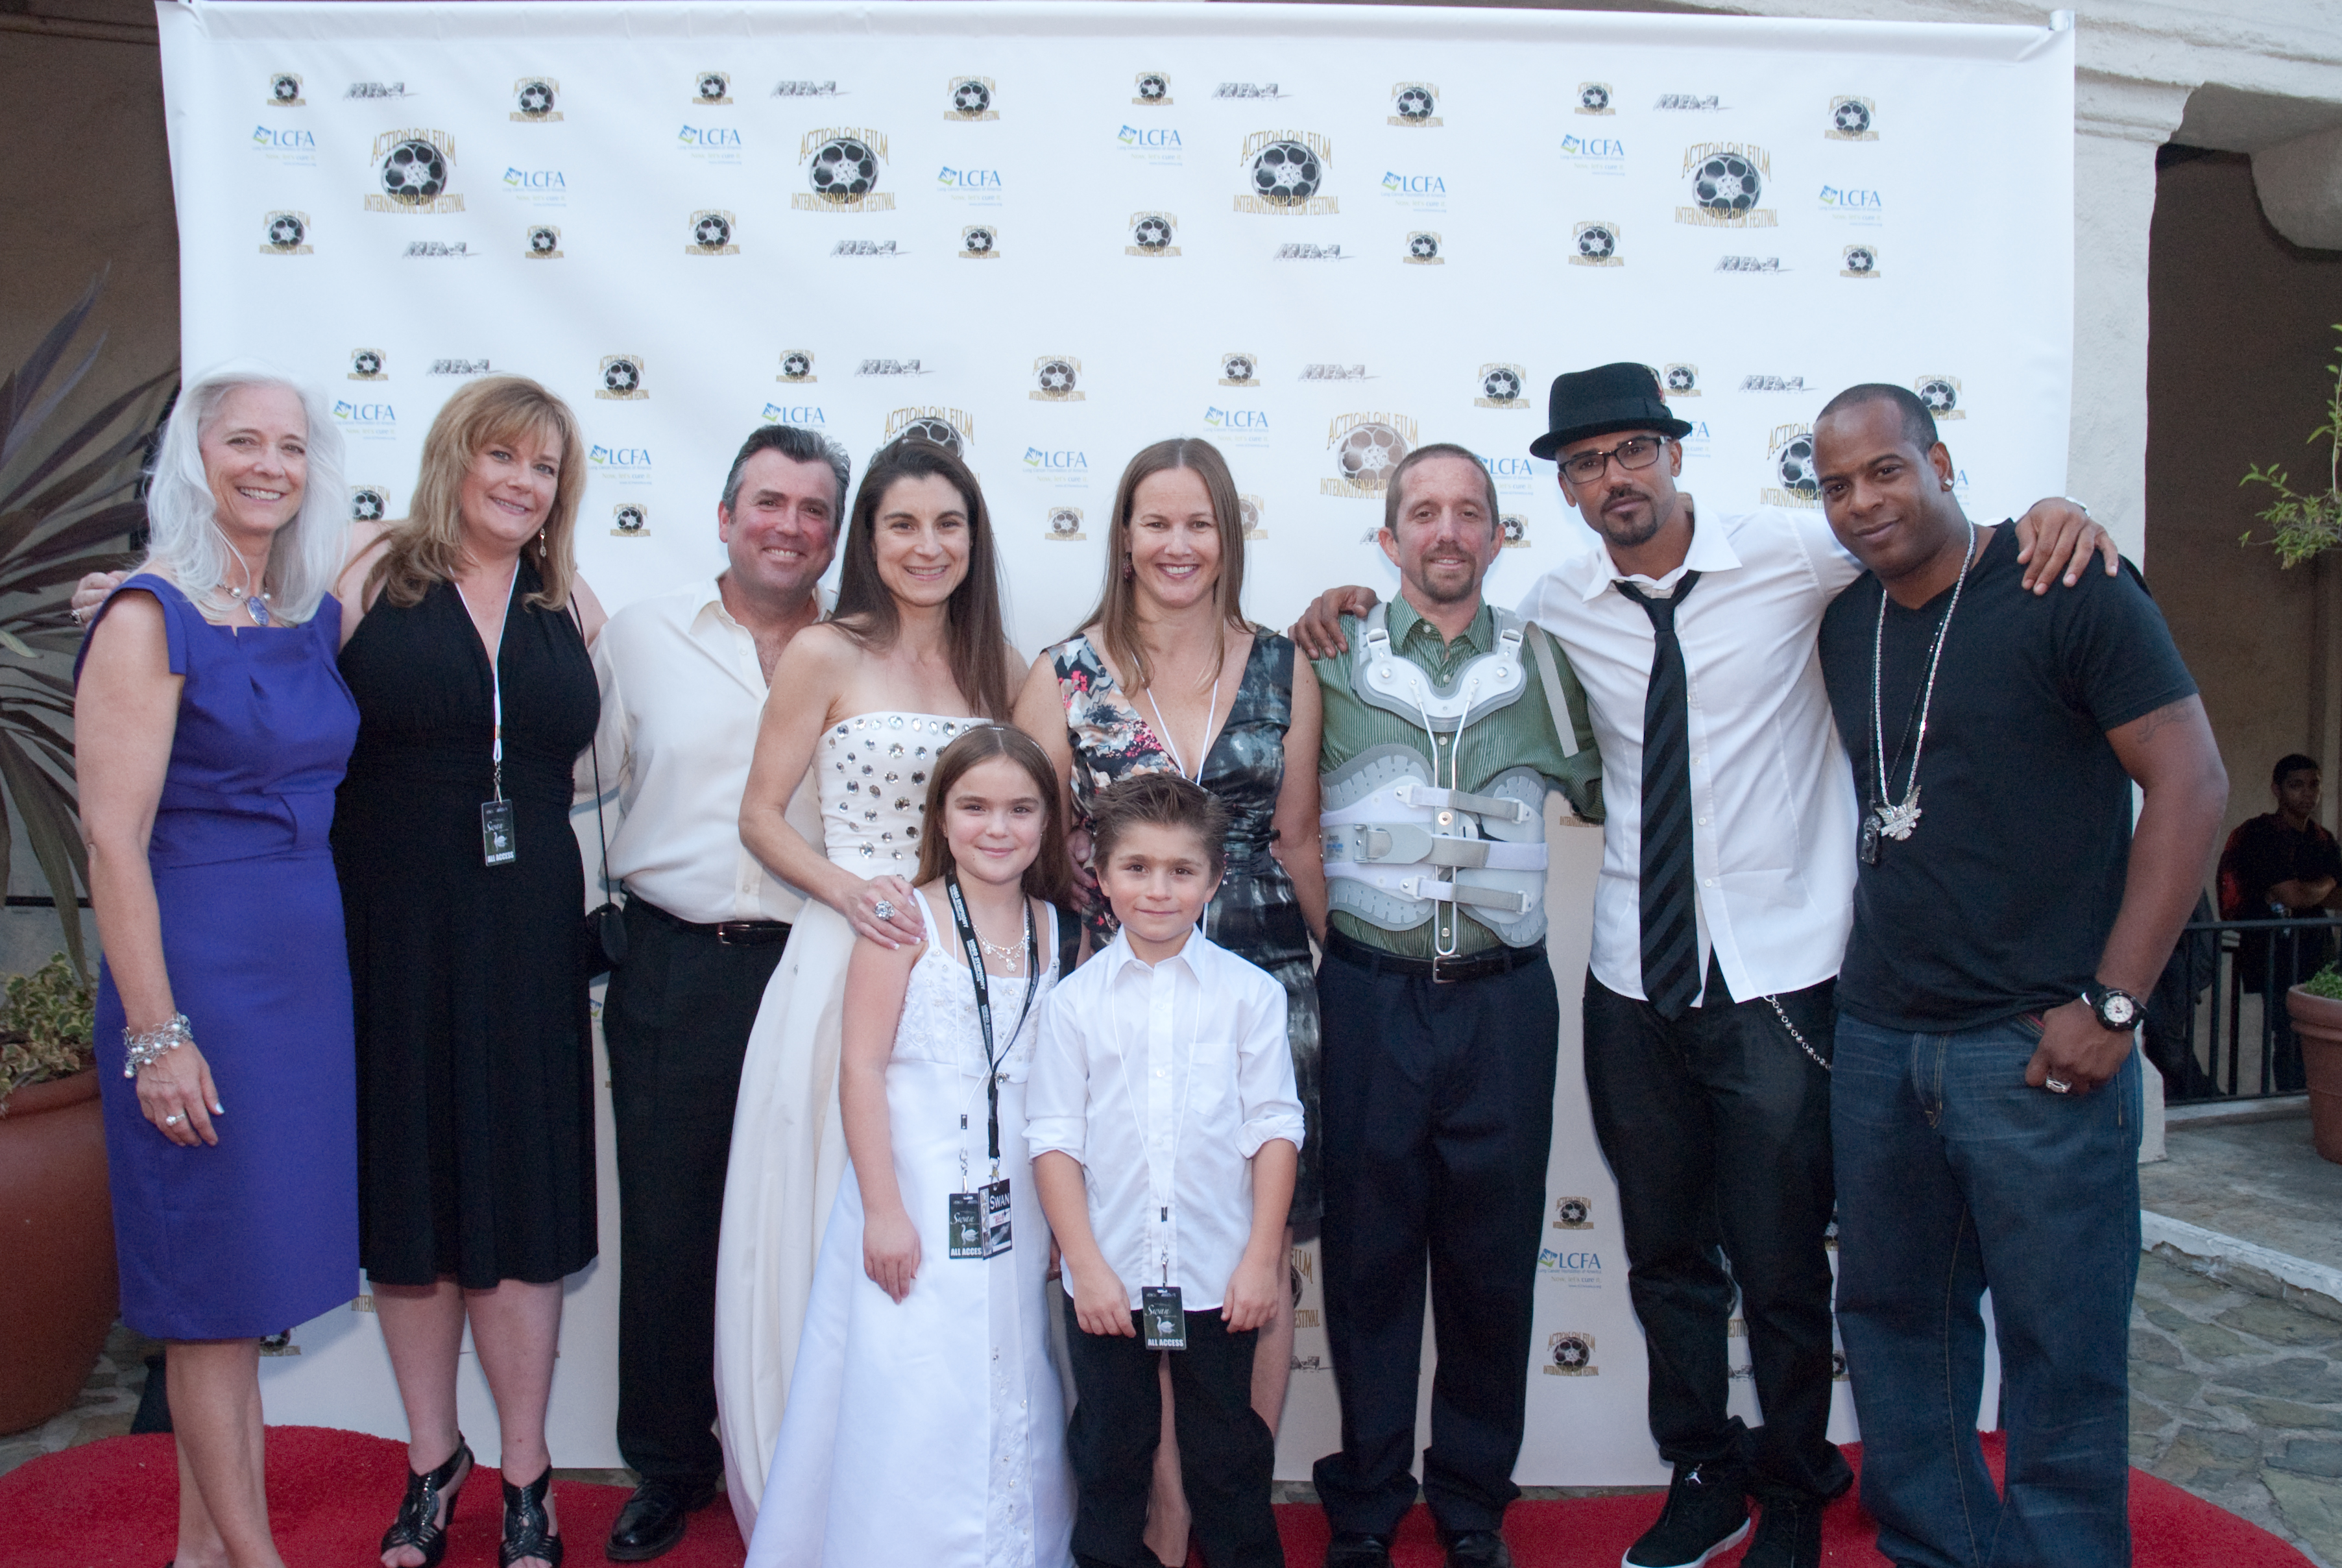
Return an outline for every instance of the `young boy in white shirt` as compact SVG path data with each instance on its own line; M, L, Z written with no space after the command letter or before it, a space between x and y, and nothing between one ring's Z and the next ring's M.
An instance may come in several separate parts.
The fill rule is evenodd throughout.
M1066 1440L1079 1494L1071 1547L1079 1568L1163 1568L1143 1540L1154 1457L1161 1425L1157 1353L1169 1353L1176 1433L1195 1536L1213 1568L1282 1568L1285 1560L1269 1503L1275 1438L1249 1403L1256 1337L1287 1283L1283 1234L1305 1127L1286 1043L1285 992L1271 975L1206 940L1196 927L1225 872L1226 807L1186 778L1163 773L1127 779L1100 793L1093 816L1094 866L1122 929L1108 946L1051 992L1027 1084L1027 1128L1036 1189L1062 1253L1070 1363L1078 1399Z

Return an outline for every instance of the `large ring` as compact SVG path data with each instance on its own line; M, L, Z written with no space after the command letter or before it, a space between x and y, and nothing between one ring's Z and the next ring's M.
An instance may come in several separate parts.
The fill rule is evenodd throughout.
M2071 1092L2071 1084L2051 1077L2045 1080L2045 1087L2053 1094L2065 1094Z
M85 625L87 622L87 613L78 607L69 607L69 614L76 625Z
M176 1125L183 1118L180 1114L175 1113L163 1119L162 1124L165 1126Z
M874 914L880 922L889 922L896 916L896 910L890 901L881 899L876 901L874 906Z

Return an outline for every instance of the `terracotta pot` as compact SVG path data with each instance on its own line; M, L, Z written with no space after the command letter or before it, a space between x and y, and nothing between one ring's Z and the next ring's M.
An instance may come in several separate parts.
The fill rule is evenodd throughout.
M2296 985L2287 993L2287 1010L2301 1048L2310 1101L2313 1143L2320 1157L2342 1164L2342 1000L2317 996Z
M0 1434L35 1426L69 1407L82 1389L117 1314L119 1295L98 1081L95 1069L21 1088L0 1103Z

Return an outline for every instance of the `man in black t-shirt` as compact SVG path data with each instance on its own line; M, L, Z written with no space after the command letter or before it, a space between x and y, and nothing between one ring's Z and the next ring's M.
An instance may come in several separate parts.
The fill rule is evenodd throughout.
M1832 1128L1841 1223L1837 1312L1864 1438L1863 1503L1880 1523L1879 1550L1898 1563L1939 1568L2128 1563L2127 1326L2137 1258L2140 1072L2132 1030L2198 892L2226 797L2226 778L2196 687L2135 572L2045 597L2017 594L2014 531L1972 525L1952 494L1954 468L1923 403L1899 387L1867 385L1826 407L1814 436L1825 508L1838 539L1869 569L1826 613L1818 647L1836 720L1855 770L1862 824L1854 924L1838 984ZM1996 1493L1977 1438L1985 1337L1977 1302L1990 1281L2009 1434L2005 1499ZM2135 830L2129 788L2145 792Z
M2342 904L2342 854L2334 836L2317 821L2323 774L2315 759L2294 753L2279 760L2271 772L2271 789L2277 810L2238 824L2221 854L2217 876L2221 919L2251 921L2297 915L2321 917ZM2332 955L2331 935L2324 926L2243 932L2236 957L2236 972L2248 993L2281 998L2287 989L2315 974ZM2305 1086L2304 1066L2287 1011L2280 1000L2270 1011L2276 1050L2271 1070L2275 1089L2296 1093Z

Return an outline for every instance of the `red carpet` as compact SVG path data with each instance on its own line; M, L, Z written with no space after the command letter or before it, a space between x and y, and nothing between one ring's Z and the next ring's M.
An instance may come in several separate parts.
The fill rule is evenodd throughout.
M0 1479L0 1560L10 1568L160 1568L175 1544L175 1467L171 1438L118 1437L35 1460ZM404 1446L385 1440L328 1429L285 1427L270 1430L268 1483L275 1539L289 1568L366 1568L403 1488ZM2275 1536L2157 1479L2134 1471L2130 1493L2137 1568L2300 1568L2307 1560ZM1660 1497L1653 1494L1515 1504L1505 1531L1520 1568L1610 1568L1656 1513ZM560 1524L577 1568L603 1562L599 1545L626 1493L617 1487L557 1482L555 1494ZM445 1568L493 1568L501 1505L493 1473L484 1473L459 1500ZM727 1509L720 1503L693 1517L685 1543L660 1561L664 1568L737 1568L745 1555ZM1873 1527L1850 1495L1830 1510L1825 1537L1825 1562L1868 1568L1885 1563L1871 1547ZM1327 1539L1322 1515L1315 1507L1287 1506L1277 1511L1289 1563L1316 1568ZM1427 1515L1419 1506L1407 1520L1396 1557L1399 1568L1435 1568L1440 1559ZM1999 1440L1987 1436L1987 1453L1998 1471Z

